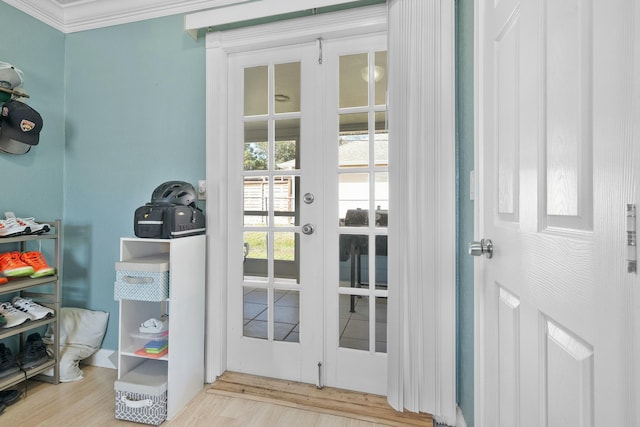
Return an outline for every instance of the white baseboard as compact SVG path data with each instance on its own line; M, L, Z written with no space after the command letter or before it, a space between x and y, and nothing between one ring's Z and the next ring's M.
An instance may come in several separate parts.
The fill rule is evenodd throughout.
M457 416L456 423L456 427L467 427L467 424L465 420L462 412L460 407L458 405L456 408Z
M455 424L452 425L455 427L467 427L467 424L465 420L461 410L459 406L456 405L456 415ZM452 420L449 422L439 417L434 417L434 421L436 422L438 427L443 426L451 426L450 422L455 422Z
M106 368L117 369L117 351L113 350L105 349L99 349L98 351L88 358L83 360L81 364L100 367Z

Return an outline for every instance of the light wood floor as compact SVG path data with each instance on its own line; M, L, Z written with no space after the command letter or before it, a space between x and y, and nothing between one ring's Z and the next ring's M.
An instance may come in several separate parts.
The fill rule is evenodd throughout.
M27 395L18 402L8 407L0 416L0 425L28 427L123 426L142 426L138 424L114 419L115 400L113 387L117 374L116 370L96 367L83 367L85 378L80 381L55 385L37 381L28 381ZM203 389L190 404L187 408L170 421L163 423L162 426L210 426L221 427L244 426L268 427L274 426L364 427L386 425L362 421L350 418L239 398L212 394Z

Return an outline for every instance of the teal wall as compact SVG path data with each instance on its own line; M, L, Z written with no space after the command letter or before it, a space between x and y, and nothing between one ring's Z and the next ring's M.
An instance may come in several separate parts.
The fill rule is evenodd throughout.
M65 46L63 34L8 5L0 1L0 61L7 62L23 71L25 80L24 88L30 96L25 102L41 114L43 118L43 126L40 136L40 142L27 155L11 155L0 153L0 182L2 186L0 193L0 217L4 218L4 212L13 211L19 217L35 217L42 220L61 219L63 214L63 187L64 151L64 55Z
M205 178L205 58L204 40L194 41L183 30L183 16L176 15L141 22L70 34L66 36L65 64L66 100L65 235L64 304L74 306L85 306L112 313L103 347L117 349L117 322L118 304L113 300L114 263L119 258L119 237L134 235L133 218L135 209L149 201L155 187L168 180L183 180L197 185L197 180Z
M0 1L0 61L9 62L24 72L26 89L31 97L27 102L43 116L44 125L39 144L26 155L18 156L0 155L0 178L5 186L0 196L0 214L12 209L18 216L34 216L38 219L64 219L63 305L107 311L111 314L103 348L117 349L118 304L113 300L114 264L119 255L119 237L133 235L133 215L136 208L149 201L153 189L162 182L176 179L196 183L205 176L205 53L203 40L194 41L183 30L183 16L179 15L66 35Z
M474 167L474 90L473 86L474 72L474 9L473 0L456 0L456 130L457 196L457 331L457 400L468 427L474 426L474 293L473 258L467 254L468 242L473 240L474 205L470 198L470 187L469 176Z

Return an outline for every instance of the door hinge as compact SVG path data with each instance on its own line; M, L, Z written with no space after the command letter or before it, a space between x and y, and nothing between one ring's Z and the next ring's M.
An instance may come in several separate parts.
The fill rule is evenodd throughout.
M636 204L626 204L626 222L627 244L627 273L637 273L637 252L636 248L637 244L636 225Z
M317 40L318 52L318 64L321 65L322 65L323 61L323 40L322 38L318 38Z
M319 389L323 389L324 385L323 386L322 375L322 362L318 362L317 367L318 365L318 381L317 388Z

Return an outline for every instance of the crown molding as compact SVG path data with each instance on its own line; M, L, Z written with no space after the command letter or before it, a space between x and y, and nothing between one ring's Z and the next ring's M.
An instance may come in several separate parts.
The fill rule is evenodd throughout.
M239 3L251 2L252 0L123 0L80 0L67 3L53 1L33 0L1 0L6 3L56 29L64 33L70 33L128 23L177 14L186 13L227 6Z

